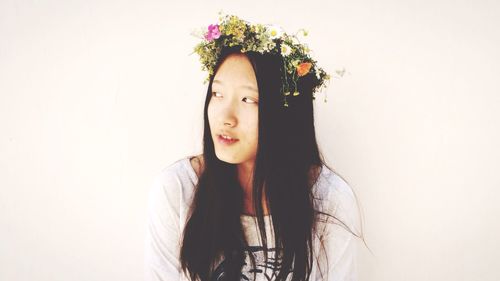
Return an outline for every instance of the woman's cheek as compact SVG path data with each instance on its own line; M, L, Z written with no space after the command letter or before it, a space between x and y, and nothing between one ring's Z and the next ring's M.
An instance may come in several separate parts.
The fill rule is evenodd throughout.
M209 121L209 123L210 125L213 121L214 123L215 112L216 108L215 110L215 105L211 102L210 102L207 108L207 113Z

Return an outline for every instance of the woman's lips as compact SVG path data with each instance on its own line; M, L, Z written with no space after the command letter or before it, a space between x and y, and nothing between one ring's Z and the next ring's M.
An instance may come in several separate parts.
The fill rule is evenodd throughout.
M224 138L220 135L218 135L218 141L223 144L228 145L232 144L238 141L238 139L228 139Z

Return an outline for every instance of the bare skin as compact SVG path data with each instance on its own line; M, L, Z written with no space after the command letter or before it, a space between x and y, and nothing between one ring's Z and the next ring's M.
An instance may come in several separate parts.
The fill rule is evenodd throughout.
M256 212L253 206L252 190L251 185L251 177L247 175L246 177L239 177L240 183L243 188L245 193L244 198L244 213L250 215L255 216ZM204 161L201 154L190 158L190 162L198 177L200 176L203 170L204 165L203 167ZM319 167L312 167L310 174L312 179L316 179L319 175L320 169ZM265 215L269 215L268 209L265 203L265 194L263 194L264 197L262 201L263 210ZM241 174L239 170L239 175Z

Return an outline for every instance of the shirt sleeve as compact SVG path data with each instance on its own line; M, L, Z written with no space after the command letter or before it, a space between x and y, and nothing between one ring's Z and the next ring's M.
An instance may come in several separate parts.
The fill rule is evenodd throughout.
M335 176L334 184L334 190L330 195L330 200L334 203L329 214L334 214L335 219L329 218L329 222L326 225L322 239L326 255L321 255L320 260L321 271L327 275L322 275L318 272L316 281L358 281L358 275L357 259L358 239L354 234L359 235L359 227L360 223L359 218L359 211L356 199L352 190L340 177Z
M147 217L147 222L145 244L145 281L175 281L180 280L180 264L179 260L180 244L180 233L179 224L180 218L179 213L181 183L174 173L165 170L155 178L148 194Z

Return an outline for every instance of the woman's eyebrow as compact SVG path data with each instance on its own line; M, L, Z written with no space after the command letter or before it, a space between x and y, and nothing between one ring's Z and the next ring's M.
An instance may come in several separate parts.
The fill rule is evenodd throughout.
M243 85L238 88L242 88L257 92L259 91L253 86L249 85ZM224 85L224 83L222 81L218 80L213 80L213 84L217 84Z

